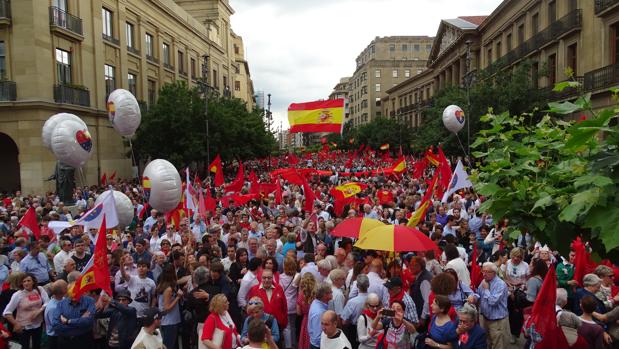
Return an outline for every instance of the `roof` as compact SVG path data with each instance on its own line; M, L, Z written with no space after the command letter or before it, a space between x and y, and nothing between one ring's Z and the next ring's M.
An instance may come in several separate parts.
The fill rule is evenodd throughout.
M489 16L459 16L458 18L462 19L466 21L477 25L481 25L481 23Z
M459 16L461 17L450 19L443 19L443 21L461 29L466 30L476 29L483 21L487 16Z

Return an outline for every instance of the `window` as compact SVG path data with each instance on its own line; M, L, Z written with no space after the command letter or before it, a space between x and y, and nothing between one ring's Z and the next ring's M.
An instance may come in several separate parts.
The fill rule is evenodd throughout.
M405 52L409 49L408 48L407 44L402 44L401 46L401 50Z
M4 80L5 79L7 78L6 69L6 58L5 47L5 43L4 41L0 41L0 79Z
M381 90L381 85L382 84L378 83L376 84L375 85L375 92L380 92Z
M487 53L487 65L490 65L492 62L492 48L488 48Z
M405 69L404 74L404 75L406 78L410 77L410 69Z
M394 52L395 50L395 44L390 44L389 49L390 52Z
M375 52L375 46L371 46L370 50L373 55Z
M191 76L192 78L196 78L196 62L194 58L191 58L190 61Z
M615 64L619 62L619 23L615 23L617 24L612 25L610 29L611 29L611 44L611 48L610 50L611 54L611 63Z
M398 76L398 71L399 70L396 69L392 70L392 76L393 78L397 78Z
M71 52L56 48L56 59L57 73L57 77L59 84L70 84L72 81L71 56Z
M415 44L414 47L414 51L418 52L420 50L420 46L419 44Z
M556 0L555 0L548 2L548 23L550 24L556 21L557 17L556 6Z
M234 53L238 55L239 53L239 47L236 45L234 45Z
M426 47L426 51L430 51L432 47L432 45L431 44L427 44Z
M104 73L106 90L106 94L108 95L115 90L115 67L107 64L104 67Z
M240 81L236 80L238 81L235 81L235 83L234 87L235 91L239 91L241 90L241 86Z
M102 8L102 15L103 31L103 35L107 36L108 37L113 37L112 22L112 12L106 8Z
M567 67L570 67L573 72L573 75L576 76L577 74L577 43L568 46L567 49L567 55L566 59Z
M375 76L376 78L380 78L381 76L381 71L380 69L376 69L375 72Z
M510 32L506 37L506 52L508 52L512 50L512 35Z
M539 64L538 62L534 62L531 66L531 77L533 88L537 89L539 86L538 79L539 81Z
M524 28L524 24L520 24L518 27L518 34L517 32L518 38L518 45L522 45L524 42L525 33Z
M496 44L496 58L498 59L500 58L502 53L501 47L501 43L499 40Z
M145 35L146 53L147 56L154 57L154 45L153 36L150 34L146 33Z
M169 44L165 43L162 44L163 63L166 64L170 65L170 49Z
M577 9L577 0L568 0L568 13L573 11Z
M128 73L128 90L135 96L137 96L137 75L132 73Z
M539 29L539 14L537 13L532 16L532 24L531 22L532 34L534 35L538 33Z
M178 51L178 59L177 63L178 67L178 71L183 74L186 74L184 67L184 54L182 51Z
M227 76L224 75L223 78L223 86L224 88L228 87Z
M156 98L156 91L157 93L156 82L153 80L148 79L148 102L149 106L151 106L155 104Z
M56 7L61 10L66 12L68 11L67 0L53 0L52 2L52 6Z
M219 86L218 74L217 70L213 69L213 86L216 88L220 87Z
M556 56L557 55L553 54L549 56L548 57L548 65L547 63L548 68L548 72L549 86L553 86L556 82L556 72L557 68L556 63Z
M126 34L127 46L133 48L135 48L134 35L134 25L131 23L127 22L126 25Z

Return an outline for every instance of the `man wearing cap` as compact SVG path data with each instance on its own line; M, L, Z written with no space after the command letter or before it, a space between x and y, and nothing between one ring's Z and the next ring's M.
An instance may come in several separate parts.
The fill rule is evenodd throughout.
M136 330L136 309L128 305L132 302L131 294L126 290L120 290L116 296L116 300L112 300L106 295L102 295L98 302L105 308L96 314L96 318L110 318L106 338L108 348L129 349L133 341Z
M582 315L582 310L580 304L581 299L588 295L592 296L597 302L597 305L595 311L600 314L606 313L606 309L602 301L598 299L595 295L601 288L601 280L596 274L590 273L592 274L586 274L583 278L583 288L578 288L574 295L574 313L578 315Z
M384 284L388 291L390 296L389 303L390 305L395 301L401 301L405 306L404 318L406 318L410 322L414 324L418 324L419 320L415 304L413 300L409 294L405 292L403 287L403 283L400 277L392 277L389 281Z
M157 330L161 323L161 314L157 308L149 308L144 313L143 326L130 349L164 349L163 340L160 331Z

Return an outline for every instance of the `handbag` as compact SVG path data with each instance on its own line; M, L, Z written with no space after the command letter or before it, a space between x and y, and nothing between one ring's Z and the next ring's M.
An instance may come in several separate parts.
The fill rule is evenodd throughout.
M518 288L516 288L513 293L514 299L514 304L515 308L519 309L523 309L525 307L529 304L526 298L526 294L522 289Z
M428 333L426 332L421 332L419 333L418 333L414 340L413 347L415 349L426 349L427 347L427 345L425 343L425 339L428 337Z
M221 347L223 343L224 335L224 331L218 328L215 328L213 332L213 335L211 340L216 347Z

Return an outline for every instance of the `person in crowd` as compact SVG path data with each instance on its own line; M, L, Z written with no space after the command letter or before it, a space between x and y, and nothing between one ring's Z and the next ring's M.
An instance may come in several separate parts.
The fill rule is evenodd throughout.
M41 345L41 339L44 307L50 301L47 293L43 287L37 286L37 278L32 274L25 274L21 280L21 290L14 293L3 312L4 318L12 325L13 333L19 336L19 342L24 349L39 349Z
M153 307L145 310L143 314L142 325L140 331L132 344L131 349L159 349L164 348L163 339L161 333L157 329L160 327L162 315L158 309Z
M299 290L296 305L296 315L302 319L299 327L298 346L299 349L309 349L310 345L308 329L309 311L312 304L315 298L316 281L312 273L307 273L302 276L299 285Z
M40 242L36 240L30 243L30 250L28 254L20 263L20 272L29 273L36 279L39 286L43 286L50 282L52 276L54 276L52 270L45 253L41 252Z
M71 252L73 244L69 238L64 238L64 237L60 239L59 244L61 250L54 255L53 261L54 267L57 274L61 274L65 265L66 261L71 258L70 252Z
M248 339L249 343L241 349L264 349L266 344L266 349L277 349L277 345L273 338L272 334L270 330L263 321L259 319L253 318L252 319L249 324L248 329Z
M317 285L315 293L315 298L312 302L308 314L308 318L307 325L310 344L310 349L316 349L320 348L321 335L322 331L321 326L321 320L322 314L328 310L328 303L332 298L332 292L331 285L326 283L322 283Z
M613 286L615 286L615 275L613 269L606 265L598 265L594 271L594 273L601 279L601 283L599 291L595 294L598 299L602 301L607 311L612 310L619 302L619 293L613 295Z
M449 312L452 307L452 305L448 297L441 295L436 295L432 304L432 313L433 313L428 332L428 335L425 339L425 344L430 347L433 348L453 347L456 340L456 330L457 326L451 319Z
M152 279L148 277L150 262L144 259L139 259L137 265L137 275L130 275L125 267L120 269L122 279L125 282L115 286L117 292L124 290L127 290L130 294L129 300L132 300L129 305L137 310L137 318L140 319L144 316L144 311L155 305L155 296L156 284ZM129 263L130 262L127 254L124 259Z
M378 337L384 332L381 330L374 330L373 325L374 320L377 318L379 311L383 309L382 302L376 294L372 293L365 298L365 302L363 310L357 319L356 328L357 328L356 332L359 344L358 349L374 349L376 346Z
M246 306L248 298L248 294L253 286L257 285L261 282L257 278L257 272L260 267L262 263L261 258L252 258L249 262L248 266L247 271L241 280L239 290L237 296L237 300L239 307L243 308Z
M544 279L548 271L548 268L546 262L540 259L537 259L532 262L530 270L529 277L526 283L526 299L531 306L536 299L541 288Z
M343 269L333 269L329 274L329 279L332 284L332 290L333 296L329 303L329 310L333 310L337 314L342 314L346 301L345 294L344 296L343 289L345 284L346 274Z
M299 284L301 279L300 275L297 271L298 267L294 257L287 257L284 261L284 272L280 277L280 285L282 288L286 298L288 319L287 326L283 331L285 341L285 345L287 349L293 348L293 343L297 344L296 337L296 303L298 295Z
M58 338L58 347L64 349L78 349L89 348L94 345L94 339L92 334L94 322L94 317L96 312L95 301L91 296L82 294L77 297L75 295L63 298L57 305L55 310L51 313L51 323L52 329ZM69 275L70 283L68 287L71 290L75 283L72 275Z
M457 347L461 349L487 349L487 340L485 332L478 323L478 311L473 305L466 303L458 311L458 325L456 329L456 335L458 336Z
M107 330L106 342L109 348L130 349L133 342L137 323L137 312L135 308L128 306L132 301L131 294L126 290L122 290L116 293L116 300L111 300L107 295L103 295L99 298L101 305L104 309L97 312L95 318L110 318Z
M576 290L575 295L574 313L578 315L582 315L581 300L583 298L586 296L592 296L596 300L597 304L595 308L595 312L602 314L606 313L606 308L604 304L601 300L596 297L596 295L599 291L601 287L601 280L595 273L586 274L583 278L583 287Z
M169 264L164 267L159 279L156 290L158 308L163 315L161 321L161 329L164 345L168 348L175 348L177 340L179 328L182 320L179 303L183 297L183 291L177 287L177 276L173 264Z
M594 321L592 315L598 306L600 301L594 297L596 296L586 295L580 299L580 308L582 312L580 319L582 323L578 329L578 335L582 336L588 344L589 348L602 349L606 348L606 346L611 340L610 336L604 331L604 328Z
M510 342L515 343L520 334L524 320L523 309L529 305L525 293L527 277L529 273L529 265L523 260L524 256L524 250L515 246L510 252L510 258L503 266L504 281L508 286L509 297L508 298L509 323L511 336Z
M404 316L408 321L418 326L419 320L414 302L410 295L404 290L404 284L400 277L394 277L384 284L388 290L390 296L389 303L392 304L396 301L399 301L404 304L405 313Z
M389 306L389 293L388 289L384 286L384 281L380 274L383 270L383 264L381 260L376 258L371 261L368 274L367 274L370 284L367 292L376 293L380 297L382 301L384 306ZM349 298L356 296L358 292L357 286L353 283L349 294Z
M244 275L248 272L248 251L244 248L238 248L236 251L236 255L235 260L230 266L229 273L229 277L236 286L238 288Z
M464 260L460 256L460 254L456 246L452 244L447 244L444 251L448 262L445 266L445 269L452 269L456 271L458 278L461 282L465 284L470 285L471 282L470 277L470 273Z
M388 348L405 349L409 348L411 341L411 335L416 332L416 327L411 321L405 318L405 304L396 299L389 308L390 314L386 313L386 308L379 310L377 315L372 322L372 331L383 331L382 335L379 335L377 339L377 346L381 344L383 348Z
M264 269L261 276L261 281L259 284L252 287L248 294L248 298L258 297L262 302L265 312L274 316L280 329L286 328L288 324L288 314L287 312L288 308L285 294L281 286L275 283L274 282L274 273L269 269Z
M454 292L447 295L453 307L456 312L467 302L469 297L474 293L470 287L470 286L459 281L457 274L453 269L446 269L445 272L451 275L455 279L456 283L456 288Z
M275 317L271 314L264 312L264 304L262 300L258 297L254 297L249 300L247 310L247 317L246 317L243 325L243 329L241 333L241 341L246 344L247 340L247 335L249 326L249 322L254 318L259 319L265 323L271 332L273 338L276 343L280 342L281 337L281 333L280 328Z
M45 308L44 313L45 328L48 340L48 345L49 349L59 349L58 344L58 337L54 331L52 327L52 315L57 307L58 303L64 298L67 292L67 282L64 280L57 280L51 285L50 289L51 297Z
M574 279L574 264L576 252L570 251L567 259L563 258L561 262L557 265L556 269L556 273L557 277L558 287L564 288L567 292L569 304L573 304L574 294L575 290L579 283Z
M482 266L482 271L483 279L476 291L476 294L469 296L471 302L479 301L480 316L480 324L487 334L490 347L494 349L502 349L507 347L508 319L508 312L507 305L508 291L507 284L497 276L498 269L495 263L489 262L485 262Z
M214 296L209 305L209 314L204 324L200 339L208 349L235 349L241 345L241 338L235 325L228 311L230 302L224 294L219 294Z
M320 348L329 349L352 349L352 346L349 341L346 337L344 333L337 327L338 321L338 317L336 313L332 310L328 310L321 316L321 325L322 331L320 341Z

